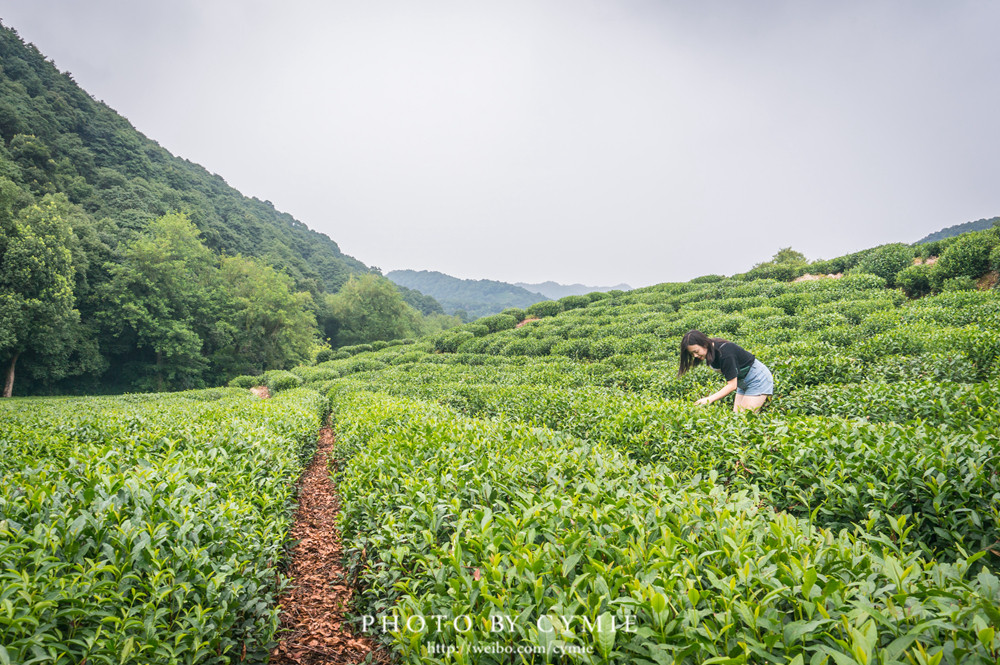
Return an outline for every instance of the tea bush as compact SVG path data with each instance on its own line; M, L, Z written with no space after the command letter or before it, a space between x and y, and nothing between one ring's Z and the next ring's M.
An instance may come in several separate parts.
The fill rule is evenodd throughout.
M278 624L277 598L286 583L277 566L285 551L296 482L305 460L311 456L328 403L312 390L288 390L270 400L259 400L243 390L225 389L219 392L34 401L29 409L18 401L0 403L0 460L17 462L4 470L0 494L0 606L0 661L15 663L43 662L52 663L192 663L267 662Z

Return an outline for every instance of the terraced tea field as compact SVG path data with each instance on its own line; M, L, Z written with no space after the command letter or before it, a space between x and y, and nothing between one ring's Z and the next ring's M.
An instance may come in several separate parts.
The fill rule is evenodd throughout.
M1000 298L997 291L959 291L910 300L872 274L815 282L713 280L562 299L535 321L515 310L422 340L354 347L320 364L233 381L240 387L164 395L13 400L0 404L0 553L0 662L177 663L266 662L275 641L295 484L329 410L338 439L329 469L339 488L347 584L356 587L353 629L382 643L376 659L415 663L907 663L1000 663L1000 416L996 386L1000 367ZM775 374L776 394L760 413L733 413L729 403L697 407L693 401L721 387L719 376L703 367L678 378L678 341L691 327L734 340L757 355ZM256 400L244 388L266 382L275 398Z

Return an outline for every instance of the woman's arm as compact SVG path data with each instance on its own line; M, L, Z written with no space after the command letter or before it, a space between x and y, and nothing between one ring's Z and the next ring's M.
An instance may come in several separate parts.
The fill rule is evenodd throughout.
M708 397L697 400L695 404L700 405L708 404L718 400L722 399L737 389L737 385L738 379L734 377L720 390Z

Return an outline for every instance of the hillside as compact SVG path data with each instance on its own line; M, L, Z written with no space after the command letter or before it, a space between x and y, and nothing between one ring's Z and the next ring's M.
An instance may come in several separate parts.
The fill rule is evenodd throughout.
M539 293L531 292L521 287L499 281L483 279L477 280L456 278L437 271L396 270L388 272L385 276L398 285L421 292L436 299L449 315L464 311L466 318L470 320L498 313L507 308L524 308L549 298Z
M594 286L588 286L578 283L570 285L565 285L552 281L545 281L547 282L532 284L520 282L516 282L515 285L530 291L539 293L553 300L572 295L585 295L594 292L606 292L616 290L627 291L633 288L627 284L622 283L615 286L608 287Z
M994 664L1000 641L987 626L1000 599L996 543L1000 412L995 384L1000 371L1000 290L976 288L981 253L1000 259L1000 235L990 230L953 238L934 263L913 264L921 248L893 244L833 260L845 276L797 282L742 275L540 302L518 316L503 313L430 338L293 370L303 386L327 395L337 416L337 465L348 566L361 567L362 613L392 617L393 608L433 608L434 614L460 613L485 626L499 605L510 617L584 616L618 621L619 629L568 631L571 644L601 653L606 662L656 662L654 655L688 653L700 661L755 662L764 654L778 662L873 662L867 654L895 652L897 662L923 662L917 655L962 652L961 662ZM750 349L774 373L774 395L759 414L734 414L732 394L707 407L694 404L726 383L703 366L679 376L679 341L693 327ZM496 636L430 627L426 638L443 645L486 644ZM424 662L420 642L395 634L378 636L405 663ZM929 277L931 294L911 297L872 270L907 284L913 268ZM527 621L528 630L511 638L513 645L546 649L550 638ZM622 622L651 628L633 633L621 629ZM904 584L909 611L899 611Z
M121 660L267 663L277 640L293 639L282 654L350 647L355 663L375 645L370 662L427 663L431 648L475 653L464 662L497 665L507 653L592 654L602 662L864 662L996 664L1000 638L994 629L1000 598L996 460L1000 452L1000 290L976 288L980 253L1000 262L1000 233L987 230L950 239L934 263L914 264L919 248L893 244L833 260L847 275L804 281L715 276L621 292L568 296L424 337L339 350L337 358L232 381L233 387L150 395L0 401L0 504L22 621L0 622L1 660L20 663L52 650L72 662ZM774 371L774 395L760 413L733 413L731 395L704 407L694 402L724 384L718 374L701 366L679 377L679 340L692 327L736 341ZM310 456L331 487L329 539L302 538L307 551L343 555L344 567L288 565L288 544L317 513L291 525L294 506L318 507L309 482L295 483ZM898 283L910 268L927 272L932 294L913 298L872 271L886 272ZM280 589L307 588L322 616L316 621ZM346 591L353 597L354 633L337 628L353 620L335 611ZM36 630L42 621L62 622L75 638ZM131 622L138 613L151 619L127 632L106 628ZM244 388L265 383L273 399L259 400ZM125 594L115 591L116 578L140 580ZM498 636L496 619L524 629ZM104 585L109 594L79 593Z
M995 218L977 220L951 226L930 234L915 243L920 244L933 242L956 236L972 231L977 231L989 229L996 225L1000 224L1000 217L993 217Z
M419 294L400 295L388 282L339 249L337 243L265 201L248 198L200 166L169 153L102 102L98 102L9 27L0 27L0 326L0 359L6 391L13 384L20 393L82 392L191 388L224 382L236 374L287 367L312 357L328 338L333 345L409 336L451 325L436 302ZM360 297L339 296L352 277L366 277ZM377 301L380 311L374 316L367 310Z
M174 156L144 135L104 103L96 101L33 46L24 44L12 28L0 28L0 133L6 149L0 153L6 165L1 173L36 195L61 192L95 219L112 219L116 238L129 239L155 218L174 211L185 210L202 233L208 248L229 254L261 257L280 264L301 284L335 293L351 274L368 273L368 267L342 252L333 240L274 208L270 202L243 196L220 177L187 160Z

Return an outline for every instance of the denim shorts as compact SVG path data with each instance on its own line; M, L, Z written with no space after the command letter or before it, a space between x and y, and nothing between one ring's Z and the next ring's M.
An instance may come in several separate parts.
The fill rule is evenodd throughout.
M737 388L737 395L744 395L755 396L764 395L772 395L774 387L772 374L768 368L759 360L755 360L748 373L744 379L738 379Z

